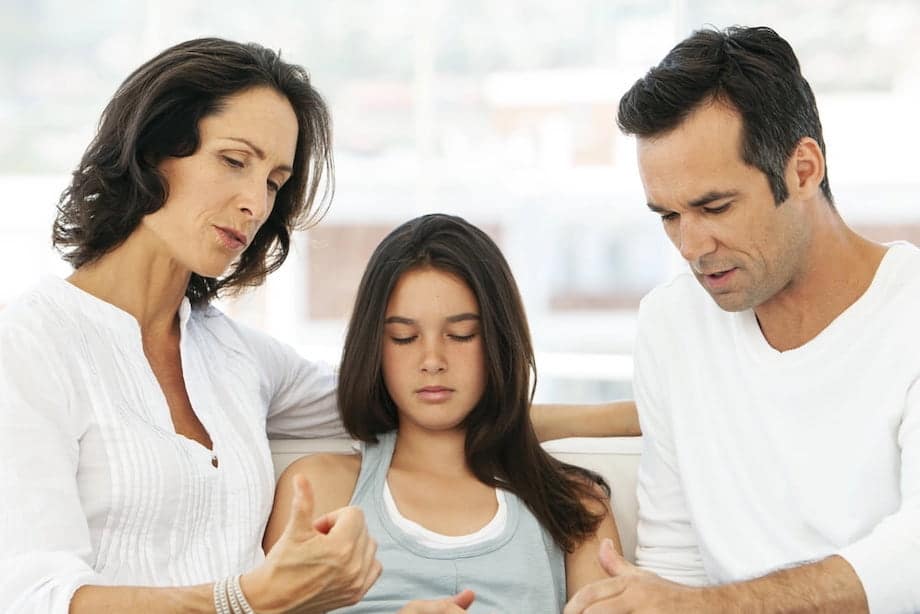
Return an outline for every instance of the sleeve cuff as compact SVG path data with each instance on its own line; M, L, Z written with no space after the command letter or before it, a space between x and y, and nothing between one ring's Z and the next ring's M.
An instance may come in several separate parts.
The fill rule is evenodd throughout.
M840 550L837 554L849 563L854 570L863 586L867 599L870 613L877 614L914 613L920 611L920 584L916 581L920 574L920 558L918 558L918 547L908 538L904 538L897 544L886 544L882 546L874 540L863 539Z

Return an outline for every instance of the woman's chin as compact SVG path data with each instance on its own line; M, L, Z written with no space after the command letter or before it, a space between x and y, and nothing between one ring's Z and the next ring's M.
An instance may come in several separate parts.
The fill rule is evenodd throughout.
M193 268L192 272L201 277L218 278L225 276L229 272L233 263L221 262L216 262L214 263L207 263L197 267Z

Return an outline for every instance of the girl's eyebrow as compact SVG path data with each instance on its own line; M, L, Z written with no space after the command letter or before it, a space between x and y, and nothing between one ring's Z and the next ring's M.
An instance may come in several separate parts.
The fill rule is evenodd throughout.
M479 315L474 313L468 312L450 316L446 318L446 321L450 323L473 320L479 321L481 319ZM416 320L399 316L391 316L385 319L385 324L399 324L412 325L416 324Z

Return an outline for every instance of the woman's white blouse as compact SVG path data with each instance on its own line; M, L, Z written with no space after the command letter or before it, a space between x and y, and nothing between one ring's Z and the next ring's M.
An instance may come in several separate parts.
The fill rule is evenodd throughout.
M292 348L234 322L214 308L191 309L185 300L180 310L181 358L190 403L212 439L218 467L212 465L212 451L175 432L166 400L144 354L138 324L132 316L60 279L48 277L35 289L0 312L0 612L66 613L74 590L85 584L172 586L204 583L252 568L262 560L261 537L272 504L274 477L267 437L323 437L344 435L335 404L335 377L330 368L303 360Z

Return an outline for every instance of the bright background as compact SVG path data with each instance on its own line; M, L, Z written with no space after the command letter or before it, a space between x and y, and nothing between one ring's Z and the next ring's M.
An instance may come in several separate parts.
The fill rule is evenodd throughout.
M629 395L636 307L642 294L684 267L646 207L635 167L633 141L617 133L613 118L620 95L679 40L702 25L771 25L793 45L818 98L827 143L829 175L839 210L852 225L872 238L920 240L920 184L913 151L920 140L920 45L920 1L776 0L499 0L365 0L248 2L0 0L0 303L7 303L45 274L67 275L68 268L50 248L50 227L59 194L93 134L98 115L119 83L138 65L172 43L206 34L260 43L305 66L330 105L334 117L337 189L331 210L317 228L298 236L291 259L264 287L221 307L299 347L307 355L336 361L355 288L369 252L384 234L409 217L436 210L458 214L485 228L502 245L522 288L538 352L540 400L591 401Z

